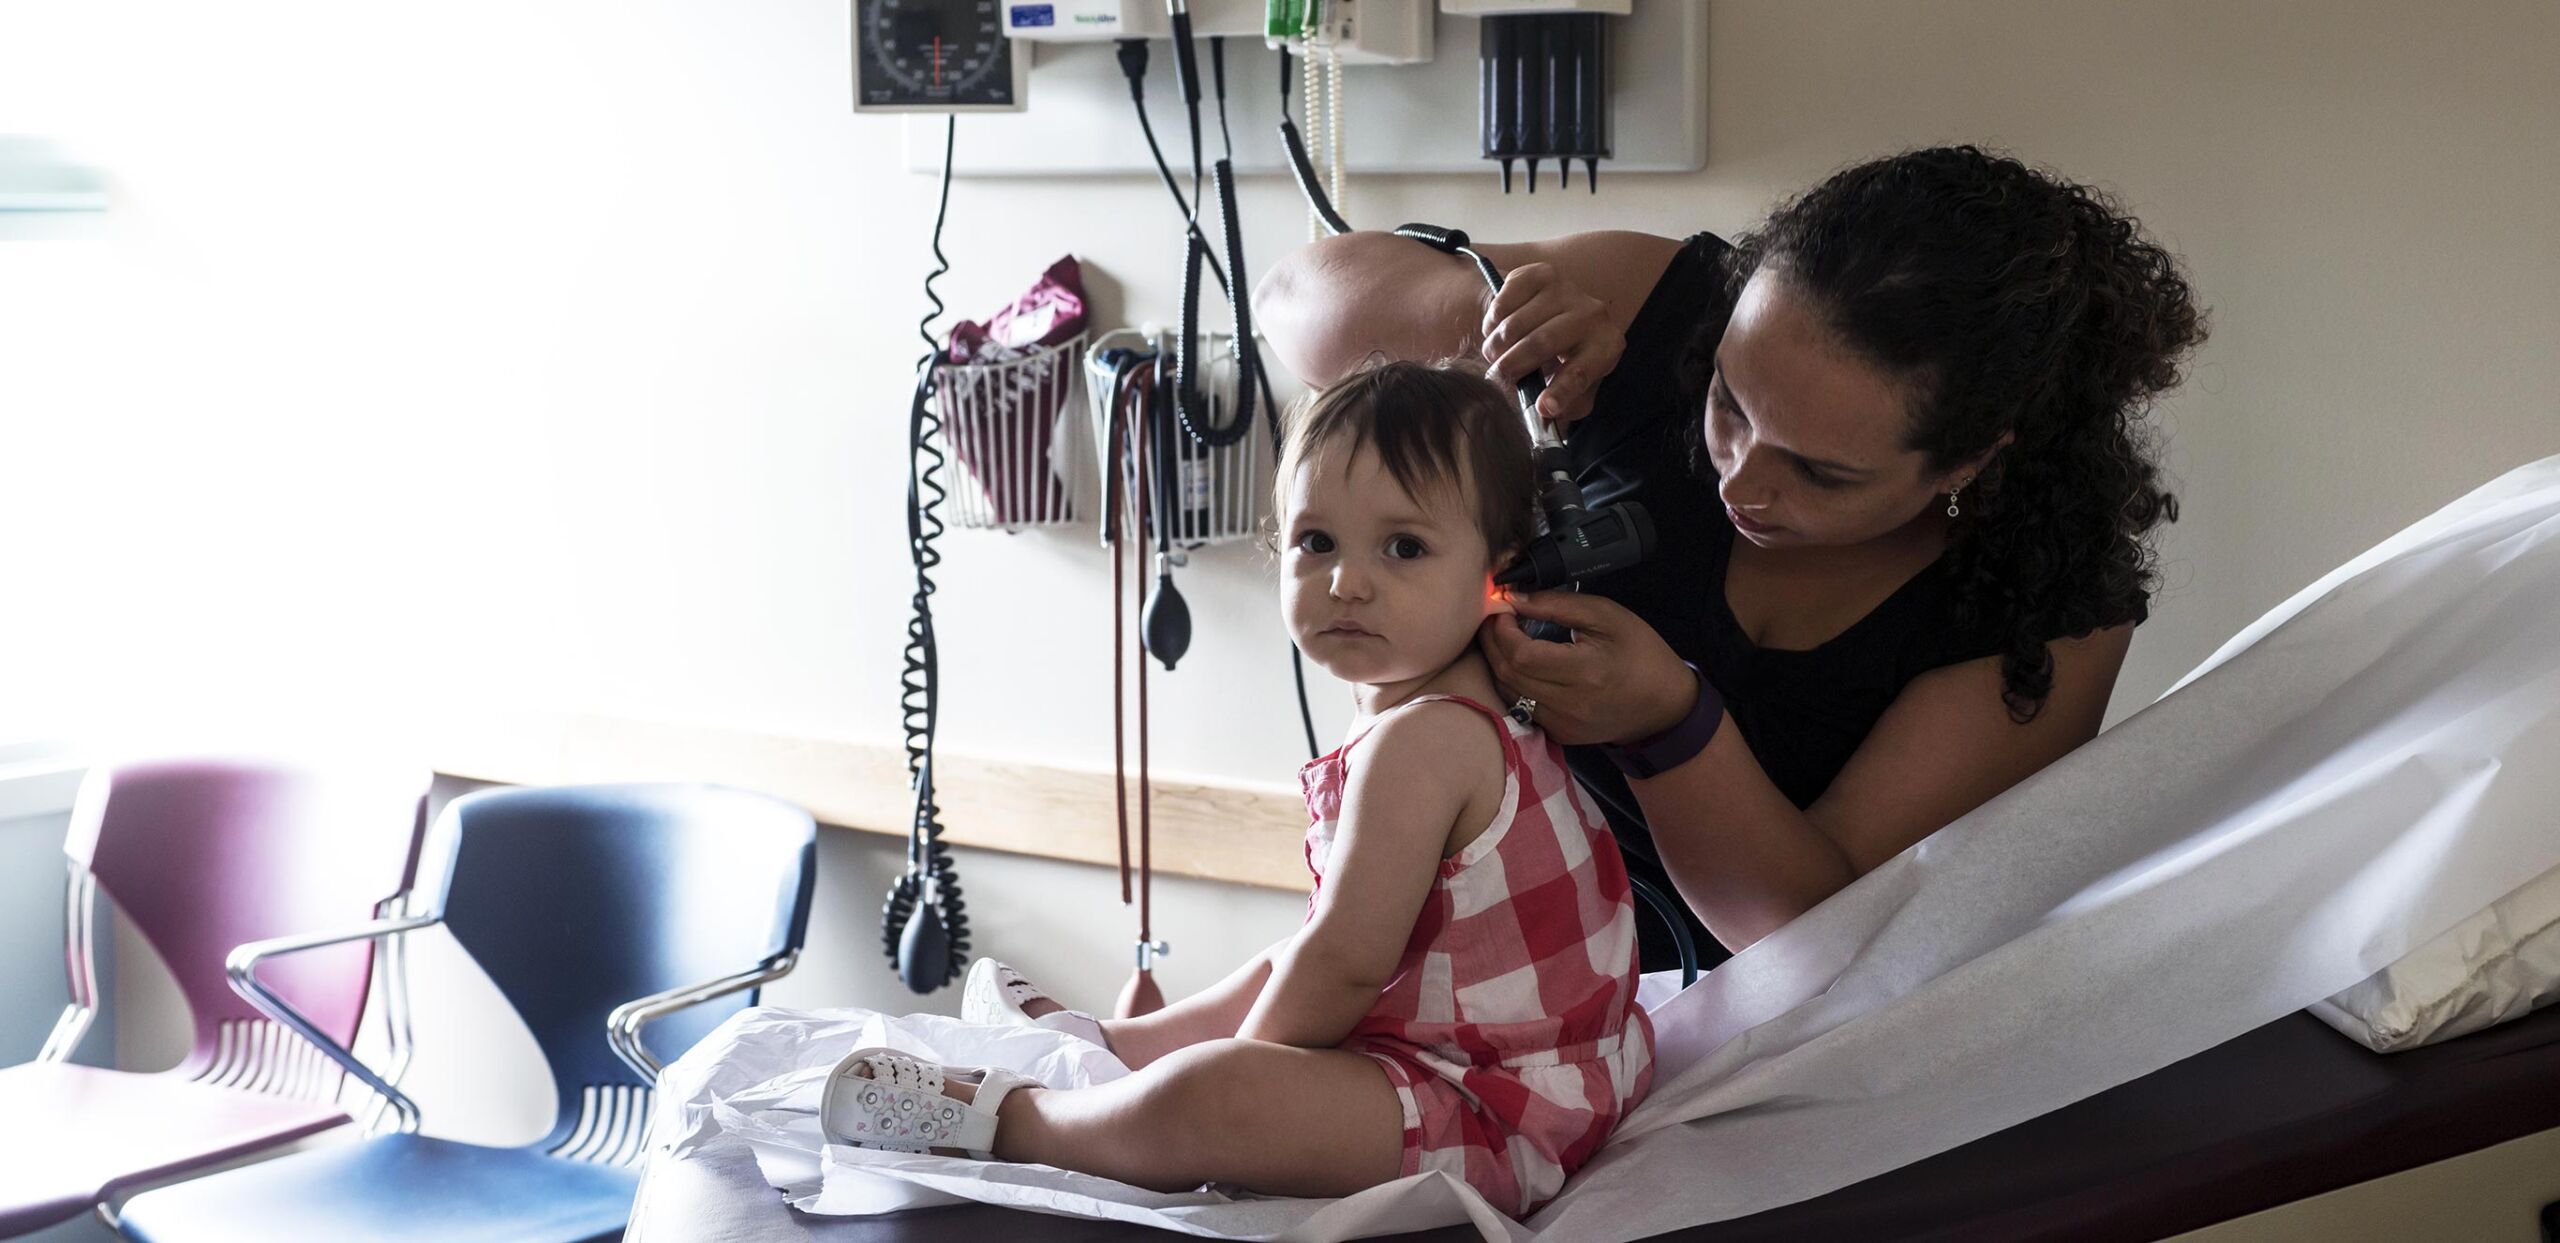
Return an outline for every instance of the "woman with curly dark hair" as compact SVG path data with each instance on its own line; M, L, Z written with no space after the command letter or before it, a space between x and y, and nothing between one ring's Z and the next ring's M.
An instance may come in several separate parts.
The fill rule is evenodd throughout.
M1794 200L1739 242L1604 232L1482 250L1510 275L1494 297L1465 262L1388 234L1351 234L1312 244L1278 265L1257 291L1257 316L1300 378L1322 386L1374 352L1416 359L1479 351L1506 380L1546 372L1542 413L1561 423L1592 503L1642 500L1662 537L1649 562L1569 592L1521 597L1518 614L1571 627L1572 644L1532 641L1511 617L1490 620L1481 640L1514 707L1575 748L1576 774L1602 798L1636 874L1675 886L1703 930L1738 950L2095 735L2153 584L2150 532L2177 509L2157 481L2146 416L2205 330L2177 262L2102 194L1971 146L1914 151L1846 169ZM1647 928L1646 968L1671 965L1671 940Z

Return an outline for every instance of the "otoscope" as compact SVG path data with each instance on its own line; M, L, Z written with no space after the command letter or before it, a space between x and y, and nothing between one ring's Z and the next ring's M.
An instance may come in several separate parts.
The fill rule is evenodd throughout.
M1534 371L1516 384L1520 407L1532 440L1534 469L1542 481L1539 502L1546 531L1522 550L1518 559L1495 576L1497 586L1542 591L1636 565L1653 552L1656 532L1645 508L1638 502L1623 502L1592 511L1573 477L1569 451L1536 407L1548 384L1542 373ZM1464 231L1408 222L1393 233L1472 260L1497 294L1504 284L1500 272L1472 244Z

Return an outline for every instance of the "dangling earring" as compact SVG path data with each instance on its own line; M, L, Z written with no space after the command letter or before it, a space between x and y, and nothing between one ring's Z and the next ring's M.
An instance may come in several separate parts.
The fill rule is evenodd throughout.
M1950 491L1946 514L1950 519L1958 517L1960 512L1959 497L1961 485Z

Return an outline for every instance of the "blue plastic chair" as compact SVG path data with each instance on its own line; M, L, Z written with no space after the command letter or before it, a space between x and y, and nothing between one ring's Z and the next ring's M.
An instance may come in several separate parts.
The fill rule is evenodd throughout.
M273 1240L564 1243L620 1238L637 1188L660 1052L678 1055L791 968L803 943L815 877L813 821L799 809L762 795L703 785L625 785L481 791L456 800L440 815L425 847L420 889L434 895L427 913L334 933L243 945L229 961L233 984L264 1012L310 1037L309 1024L255 977L258 962L277 955L444 925L524 1019L558 1084L558 1122L545 1138L525 1148L494 1148L420 1136L416 1105L333 1040L323 1044L333 1058L391 1103L400 1120L399 1133L297 1154L137 1195L122 1207L119 1229L141 1243L266 1243Z

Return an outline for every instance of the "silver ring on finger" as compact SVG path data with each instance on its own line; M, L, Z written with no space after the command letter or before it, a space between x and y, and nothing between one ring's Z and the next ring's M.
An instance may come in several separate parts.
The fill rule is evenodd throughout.
M1537 700L1527 695L1522 695L1513 702L1508 711L1510 717L1524 726L1533 724L1533 717L1539 705Z

